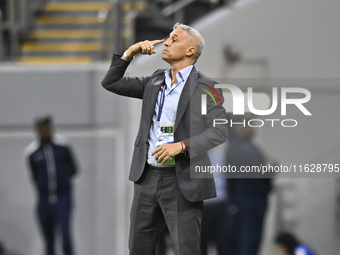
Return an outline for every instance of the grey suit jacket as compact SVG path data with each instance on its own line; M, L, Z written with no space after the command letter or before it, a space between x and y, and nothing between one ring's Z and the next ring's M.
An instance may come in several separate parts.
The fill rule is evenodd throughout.
M218 102L217 107L209 95L207 98L207 115L201 115L201 94L206 92L197 88L197 81L214 86L214 81L208 78L193 68L184 87L179 100L174 129L174 142L184 141L187 147L187 155L181 154L175 156L175 167L179 186L184 196L190 201L200 201L216 196L214 181L211 175L206 178L190 178L190 168L193 172L196 166L210 166L210 161L207 152L210 149L224 142L227 137L227 125L217 125L213 128L213 119L226 119L225 110ZM135 183L141 178L146 164L148 149L148 139L156 102L161 85L165 82L164 70L158 70L150 76L146 77L123 77L126 69L130 62L122 60L119 55L113 55L112 62L110 68L102 82L102 86L109 91L120 95L142 99L142 111L139 129L134 145L134 150L129 179ZM222 101L223 101L222 91L216 89Z

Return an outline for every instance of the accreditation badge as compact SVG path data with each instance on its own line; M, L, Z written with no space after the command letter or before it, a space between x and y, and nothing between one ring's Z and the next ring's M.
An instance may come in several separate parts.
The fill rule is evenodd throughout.
M156 147L158 147L164 144L173 143L174 141L174 136L173 132L174 128L174 124L159 124L158 127L158 139L156 143ZM176 158L172 157L168 159L168 160L165 164L166 166L171 165L169 166L174 166L175 164L175 159Z

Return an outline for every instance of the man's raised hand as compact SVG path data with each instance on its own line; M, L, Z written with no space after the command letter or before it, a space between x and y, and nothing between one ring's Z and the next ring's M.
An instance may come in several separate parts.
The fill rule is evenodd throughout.
M126 52L127 56L130 58L131 58L137 54L147 54L151 55L156 53L154 46L160 43L164 42L164 39L160 39L162 40L155 40L151 41L147 40L140 42L137 43L129 47L129 48ZM122 58L122 59L127 60L123 55Z

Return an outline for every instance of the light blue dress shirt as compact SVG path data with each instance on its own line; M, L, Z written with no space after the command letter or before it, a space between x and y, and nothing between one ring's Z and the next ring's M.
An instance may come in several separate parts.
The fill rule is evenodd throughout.
M166 86L165 91L165 96L162 114L161 113L160 125L166 124L170 124L174 125L178 106L179 99L185 84L194 65L191 65L179 71L176 76L178 83L171 85L171 80L170 73L171 69L165 70L165 82ZM155 155L151 157L151 153L156 149L156 144L158 140L159 128L157 121L159 107L161 95L161 91L160 89L155 107L153 117L153 121L150 129L148 141L149 143L148 156L147 160L148 164L158 167L169 167L175 165L166 163L163 165L155 160Z

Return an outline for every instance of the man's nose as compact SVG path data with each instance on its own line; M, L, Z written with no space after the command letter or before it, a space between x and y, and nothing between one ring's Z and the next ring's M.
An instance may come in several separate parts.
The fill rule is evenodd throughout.
M168 39L164 41L164 45L167 46L169 46L169 37Z

